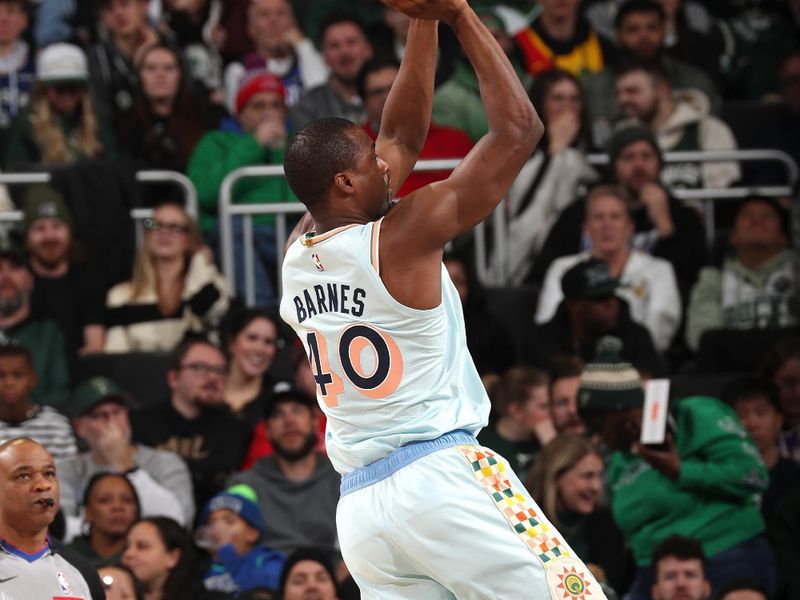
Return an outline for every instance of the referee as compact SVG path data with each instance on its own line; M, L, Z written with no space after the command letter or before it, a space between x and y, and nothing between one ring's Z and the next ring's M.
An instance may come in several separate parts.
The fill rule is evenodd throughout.
M68 598L72 600L100 600L106 597L96 572L78 556L48 536L48 528L58 510L59 504L59 487L53 458L43 446L29 438L20 437L0 442L0 597L4 600L20 600L52 598Z

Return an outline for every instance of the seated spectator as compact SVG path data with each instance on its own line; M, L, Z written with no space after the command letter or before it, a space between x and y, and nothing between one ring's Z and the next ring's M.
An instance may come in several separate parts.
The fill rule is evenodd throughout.
M583 185L594 181L599 177L585 157L590 141L586 128L588 124L584 101L578 80L568 72L555 69L544 73L537 77L529 91L532 103L545 124L545 132L531 157L522 168L508 192L508 237L514 242L509 245L508 271L511 284L520 284L528 278L533 260L541 250L550 229L564 209L576 200Z
M96 4L99 18L97 40L89 50L89 66L91 73L92 87L99 105L98 110L109 121L115 121L120 114L129 109L133 103L137 85L137 74L134 64L134 58L140 49L160 41L162 37L158 30L151 25L148 18L148 0L97 0Z
M711 586L706 574L707 567L706 560L702 545L696 539L674 535L663 540L656 548L652 556L651 565L653 577L653 582L651 590L652 600L672 600L678 598L684 598L688 600L711 600Z
M272 383L270 371L278 350L279 338L279 321L276 315L263 309L254 308L233 310L226 318L222 325L223 345L229 357L228 370L224 393L226 402L234 414L242 418L245 423L253 429L262 421Z
M367 121L362 126L372 140L377 140L384 108L389 92L399 73L400 65L393 61L372 61L363 67L358 77L358 93L362 99ZM424 144L419 154L419 160L448 159L463 158L473 146L472 142L464 132L448 127L441 126L431 121ZM402 197L423 186L447 178L451 171L423 171L410 174L398 191L396 195Z
M199 526L205 527L211 542L213 561L203 580L206 589L229 593L235 593L261 587L274 590L278 589L281 570L285 561L285 555L260 544L264 531L264 523L255 492L246 485L238 485L221 492L211 499L201 515Z
M241 86L236 97L236 117L235 130L213 131L203 135L190 158L187 173L197 189L200 206L200 224L212 246L219 248L219 225L217 220L220 188L225 177L238 168L251 165L282 164L288 133L286 125L286 92L279 78L268 73L261 73L245 81ZM255 255L256 305L272 307L276 302L273 284L276 259L275 215L260 215L253 218L253 240ZM240 182L235 188L232 199L234 203L258 203L291 201L294 197L284 177L254 178ZM233 219L237 292L242 296L244 289L244 260L243 219Z
M192 151L204 133L217 127L220 122L220 114L212 109L204 98L192 92L189 79L180 55L174 47L165 43L156 43L138 51L135 65L137 77L137 83L132 105L120 116L118 126L120 144L130 153L134 166L139 169L163 169L185 172Z
M561 290L561 281L564 273L576 264L593 256L605 262L612 277L620 282L616 293L628 303L633 320L647 328L658 351L663 352L667 350L679 326L681 319L681 301L673 269L667 261L651 256L631 247L630 243L634 232L634 224L628 206L627 195L622 187L598 186L593 189L586 200L586 215L584 223L584 233L591 243L592 250L556 259L548 269L539 298L535 319L539 324L551 319L563 297Z
M293 128L298 130L314 120L326 117L341 117L357 123L364 121L365 115L364 109L357 85L360 71L366 62L372 57L373 49L368 39L364 24L354 14L334 11L329 14L320 25L319 34L323 59L330 70L328 82L305 91L291 110L290 117Z
M105 595L106 600L144 600L143 592L139 583L129 568L118 563L98 568L97 573L101 580Z
M767 474L756 448L739 423L733 410L721 401L710 397L696 396L682 399L671 406L674 426L662 449L639 444L644 396L639 373L619 356L619 340L605 338L599 343L597 357L585 368L578 397L581 414L590 430L596 432L612 453L606 476L614 518L630 544L638 569L629 597L633 600L650 598L652 579L652 557L659 542L669 534L694 535L702 546L708 561L707 576L713 590L732 578L746 576L771 587L773 580L773 556L763 534L765 527L757 503L758 495L767 487Z
M166 600L207 600L230 597L205 590L202 584L202 578L197 576L197 563L192 542L186 530L173 520L165 517L152 517L139 520L131 528L128 533L121 562L132 571L142 587L145 599L156 598Z
M464 314L467 341L467 345L479 374L483 377L489 374L500 375L515 363L515 349L510 342L511 337L505 326L489 312L487 304L487 291L480 282L471 263L453 253L444 256L444 264L460 298Z
M577 395L580 384L580 377L583 371L583 362L577 357L565 355L558 355L551 357L549 364L550 392L550 408L551 418L558 434L569 433L582 436L586 431L586 427L579 415L577 404Z
M33 368L33 362L30 351L18 343L6 342L0 346L0 441L18 437L29 437L43 446L56 459L68 459L77 453L76 441L68 420L51 406L42 406L32 400L32 391L37 387L37 378Z
M42 50L37 57L36 80L29 105L15 117L8 135L5 164L9 167L47 163L72 163L80 160L116 157L116 153L109 127L104 127L100 115L95 109L89 87L89 73L85 54L79 47L69 44L55 44Z
M545 368L554 355L578 356L585 362L593 356L597 343L603 336L611 335L622 339L624 356L641 370L655 377L666 373L666 365L656 350L652 338L646 328L632 320L628 303L615 294L620 283L610 275L606 263L593 257L575 265L566 271L561 279L561 288L564 299L560 302L552 318L544 323L534 325L524 360L535 366Z
M682 298L685 302L706 258L706 247L704 227L698 213L670 195L659 178L663 163L660 150L652 132L644 126L626 123L614 132L608 147L611 181L625 188L631 200L631 210L634 227L631 247L667 261L672 265ZM556 258L590 249L590 243L583 235L582 228L585 216L585 201L572 203L564 210L550 232L533 268L532 279L541 282L549 266Z
M32 313L35 317L54 320L64 333L67 355L74 361L79 354L102 352L104 346L105 330L104 300L105 290L99 273L84 259L80 245L73 235L72 226L72 216L61 194L48 184L30 186L26 193L23 205L23 230L29 265L34 277L34 285L30 300Z
M531 25L519 31L514 31L514 38L521 49L524 57L525 71L535 77L554 68L570 72L577 77L601 71L605 67L613 53L613 46L597 34L580 10L580 2L576 0L566 2L555 0L541 0L538 4L542 9Z
M251 0L247 14L247 31L255 46L255 51L243 57L241 61L229 64L224 74L226 105L231 111L236 104L236 98L244 81L256 72L268 72L279 78L286 90L286 104L291 107L296 104L304 91L325 83L329 75L326 66L311 40L307 38L298 26L290 0Z
M662 152L737 150L737 144L732 131L724 122L709 114L709 102L705 95L695 89L672 90L667 71L660 64L646 63L632 63L616 70L616 100L621 113L643 123L653 131ZM663 183L672 189L727 188L741 177L739 165L734 162L720 162L690 163L671 163L664 166L661 177Z
M771 597L762 587L755 583L747 580L735 580L721 588L716 596L717 600L770 600Z
M74 429L88 450L66 460L59 461L58 466L61 489L61 508L67 520L68 538L75 534L83 506L82 500L89 481L98 473L105 472L124 475L135 489L141 516L167 516L187 526L192 523L195 507L192 497L192 486L190 474L186 465L175 453L132 443L127 396L112 380L104 377L95 377L82 383L74 393L70 406Z
M524 479L530 465L539 453L555 436L556 432L550 416L548 378L545 372L528 367L511 367L490 389L493 419L488 426L482 429L478 437L480 444L491 448L507 460L512 470L520 479Z
M250 439L250 428L231 414L225 403L223 394L227 365L224 355L218 347L207 340L195 338L181 343L171 354L167 379L171 392L169 400L153 408L135 413L132 422L134 440L142 444L175 452L184 459L192 476L195 506L201 507L214 495L224 488L226 480L238 469L244 458Z
M670 57L666 52L666 14L662 6L653 0L628 0L620 6L615 18L616 41L619 55L616 64L621 65L631 61L641 61L664 64L673 90L692 88L700 91L710 100L711 114L720 114L721 98L712 81L701 69ZM592 130L595 144L600 146L605 144L612 132L611 124L618 118L619 114L615 98L615 68L607 67L602 71L582 79L592 121Z
M5 25L0 32L0 86L5 92L0 99L0 161L4 166L5 149L8 130L12 121L22 109L28 105L35 78L35 56L28 44L22 37L29 26L28 14L26 10L26 0L4 0L0 5L0 17Z
M531 467L526 486L534 499L550 522L556 526L572 549L587 565L599 581L606 583L619 592L626 590L625 572L626 564L625 540L607 508L602 505L604 461L598 450L587 439L571 434L561 434L544 447Z
M734 381L730 385L724 398L736 413L742 426L749 434L759 451L769 476L769 484L761 499L761 510L766 521L775 512L782 498L796 485L800 484L800 465L789 458L782 457L780 451L781 433L784 421L780 405L777 387L768 380L748 378Z
M310 547L297 549L287 559L281 574L279 596L280 600L303 600L307 598L315 598L319 600L337 600L339 592L334 570L325 552L317 548Z
M48 320L39 320L32 314L30 300L33 288L33 276L27 265L26 256L20 248L6 238L0 236L0 343L8 343L9 339L23 346L30 352L35 378L35 387L31 394L31 402L61 407L68 397L69 380L63 333L55 322Z
M765 358L762 373L764 377L772 381L778 387L780 403L784 419L784 430L780 441L781 447L781 456L792 458L795 462L800 462L800 338L792 336L778 341Z
M202 244L202 237L195 223L181 204L165 203L156 207L152 217L144 220L145 234L144 241L137 253L132 280L115 286L109 291L106 299L107 319L106 352L169 351L189 333L213 333L229 306L227 283L217 270L210 253Z
M751 196L739 205L734 217L734 225L730 235L730 244L733 250L733 256L726 258L721 268L707 267L702 270L699 279L692 292L687 309L686 339L691 349L698 349L702 333L714 329L735 329L740 330L781 328L796 325L800 320L797 303L800 286L798 275L800 268L800 258L788 248L786 215L774 200Z
M22 437L4 441L0 446L0 537L3 541L3 595L9 598L58 598L67 593L76 598L100 600L105 597L100 581L95 571L56 538L50 536L49 531L58 513L59 488L53 458L44 447L29 438Z
M266 518L263 540L265 544L287 555L299 547L312 544L321 548L332 561L337 563L341 560L337 550L336 517L340 480L327 457L317 451L317 412L315 400L296 390L273 394L265 415L266 431L274 449L273 454L260 459L251 469L238 473L228 480L227 485L246 484L255 491L261 512Z
M113 564L119 561L125 546L126 535L132 524L140 518L140 507L135 488L125 475L105 472L99 472L92 476L86 486L83 503L85 533L72 541L70 547L96 568L103 565Z

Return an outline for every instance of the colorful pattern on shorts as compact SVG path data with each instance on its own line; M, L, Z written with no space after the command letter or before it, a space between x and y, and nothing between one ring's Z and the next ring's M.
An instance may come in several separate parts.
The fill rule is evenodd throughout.
M470 464L477 480L483 485L515 532L536 556L545 564L553 559L570 556L569 552L560 538L547 522L541 519L524 495L514 490L506 474L506 464L491 452L483 448L472 446L461 446L457 448Z

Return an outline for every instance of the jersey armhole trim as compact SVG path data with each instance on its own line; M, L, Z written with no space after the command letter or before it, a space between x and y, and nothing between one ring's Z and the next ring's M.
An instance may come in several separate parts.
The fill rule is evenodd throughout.
M372 224L370 247L370 261L379 278L380 276L380 227L382 223L383 217Z

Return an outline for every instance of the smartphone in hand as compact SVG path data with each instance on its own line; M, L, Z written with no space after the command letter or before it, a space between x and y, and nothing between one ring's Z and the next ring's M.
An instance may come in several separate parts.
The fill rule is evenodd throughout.
M640 443L648 448L665 451L669 449L667 434L669 430L669 395L670 383L669 379L653 379L648 381L645 387L645 397L640 438Z

